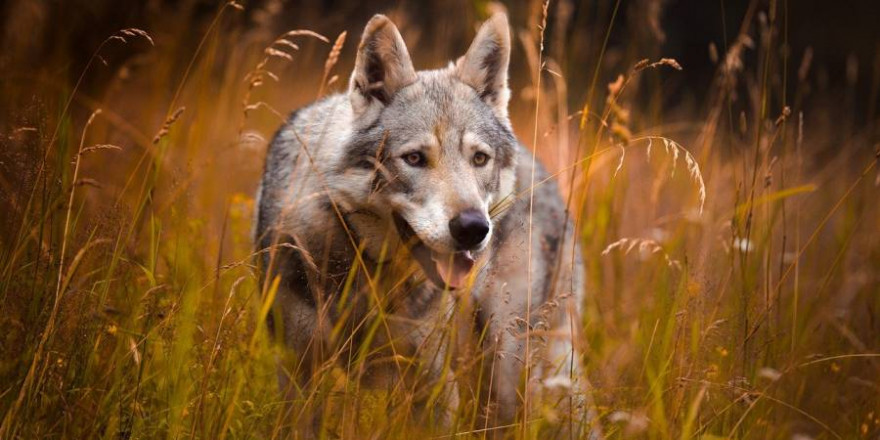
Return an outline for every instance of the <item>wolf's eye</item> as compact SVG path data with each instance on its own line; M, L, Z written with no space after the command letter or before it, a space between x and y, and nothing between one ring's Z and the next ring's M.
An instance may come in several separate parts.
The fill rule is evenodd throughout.
M423 167L427 165L427 160L424 154L420 152L410 152L402 156L405 162L409 165L415 167Z
M472 160L474 165L478 167L480 167L485 166L488 162L490 157L486 154L481 152L476 152L478 153L475 153Z

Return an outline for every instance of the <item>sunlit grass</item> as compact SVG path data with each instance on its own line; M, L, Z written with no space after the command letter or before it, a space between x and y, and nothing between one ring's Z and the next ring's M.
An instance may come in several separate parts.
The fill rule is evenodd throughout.
M103 43L78 79L115 69L105 95L93 96L46 74L16 86L45 99L46 110L2 126L4 142L34 158L22 176L2 176L3 191L13 197L0 208L13 226L0 237L0 388L1 438L279 438L321 412L327 438L410 438L448 435L410 410L417 398L440 399L439 387L369 389L355 379L375 354L366 345L334 353L337 363L322 365L313 379L314 390L288 406L278 388L276 359L297 357L274 344L265 325L278 280L261 280L251 236L255 190L268 140L290 109L345 86L356 40L297 31L271 35L257 24L233 21L240 7L230 2L211 17L191 52L183 53L170 31L125 29ZM650 76L673 77L672 59L650 66L635 59L608 87L565 80L585 74L556 67L553 52L539 52L540 31L515 22L527 69L510 73L531 83L527 90L514 90L513 125L559 182L584 247L588 292L577 340L606 436L613 438L852 438L876 436L880 428L880 326L880 245L876 155L861 133L838 139L838 133L816 131L808 123L811 111L769 79L797 75L779 56L778 43L761 34L751 50L740 35L721 58L712 95L704 110L666 115L648 110L663 100L662 90L648 90L648 106L629 89L651 87ZM555 428L555 403L532 395L530 418L505 431L511 438L538 438ZM455 429L470 439L492 434L480 422L479 396L467 396L454 418ZM370 300L378 312L363 326L370 342L383 341L382 289L373 289ZM816 153L829 138L840 144L833 158ZM146 56L115 63L111 55L135 49ZM567 105L585 94L595 98L572 115ZM741 64L743 50L757 51L760 66ZM571 42L553 33L546 47L566 47ZM478 355L468 362L450 358L447 365L481 365ZM460 328L438 319L437 330L453 333ZM406 369L407 356L398 354L386 360ZM756 33L780 28L772 21ZM454 303L466 315L467 302Z

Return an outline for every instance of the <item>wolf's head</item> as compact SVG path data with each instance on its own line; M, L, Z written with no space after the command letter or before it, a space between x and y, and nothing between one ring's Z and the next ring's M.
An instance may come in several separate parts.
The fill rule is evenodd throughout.
M415 72L403 39L394 24L386 16L376 15L367 25L360 43L348 93L352 107L353 129L339 169L345 187L340 189L357 213L366 213L391 222L401 241L406 243L428 278L436 285L457 288L464 284L477 256L489 243L494 227L488 208L513 192L515 182L516 140L511 131L507 113L508 98L507 73L510 54L510 36L505 14L496 14L482 26L466 54L445 69Z

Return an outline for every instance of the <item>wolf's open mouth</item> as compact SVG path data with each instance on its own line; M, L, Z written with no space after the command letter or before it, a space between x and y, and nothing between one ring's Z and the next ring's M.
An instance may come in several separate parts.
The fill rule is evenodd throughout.
M465 251L450 253L442 253L434 251L421 241L408 222L394 211L393 217L396 228L402 242L406 244L410 252L419 264L428 279L437 286L442 287L447 286L451 291L465 286L468 276L475 264L475 259L472 251Z

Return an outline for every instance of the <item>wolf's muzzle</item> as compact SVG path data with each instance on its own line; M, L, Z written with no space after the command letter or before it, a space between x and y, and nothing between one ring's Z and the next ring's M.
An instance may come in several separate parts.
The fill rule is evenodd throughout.
M489 232L490 228L489 220L481 211L474 209L468 209L460 213L449 222L449 226L451 234L459 250L472 250L478 247L483 241Z

